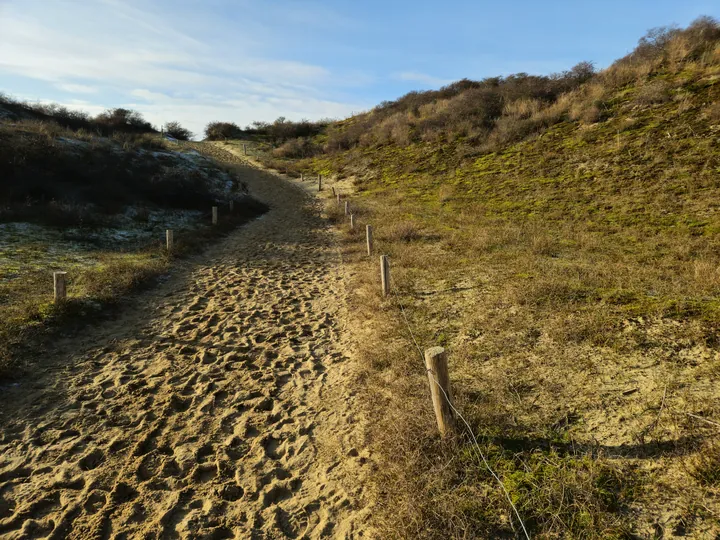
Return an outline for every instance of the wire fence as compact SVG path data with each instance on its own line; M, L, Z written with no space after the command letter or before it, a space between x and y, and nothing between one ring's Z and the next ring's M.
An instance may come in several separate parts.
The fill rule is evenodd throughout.
M472 442L472 446L479 465L487 470L500 487L519 524L525 538L529 540L530 536L521 516L501 478L492 468L481 448L479 441L470 424L464 416L454 405L449 395L430 370L425 367L425 359L423 350L418 341L407 314L407 310L398 293L399 285L396 278L391 276L390 289L400 309L401 315L411 341L418 353L420 360L430 379L439 389L448 405L456 416L460 419ZM341 249L337 241L334 237L336 247L342 268L344 263ZM346 206L346 218L350 219L352 214L348 215ZM358 228L359 223L354 220L354 225ZM341 199L338 197L338 205Z
M530 539L529 534L519 513L515 505L512 501L511 497L504 484L496 472L493 470L481 448L478 439L469 423L459 410L454 405L450 397L445 390L432 373L431 370L426 368L429 377L441 392L445 400L454 413L462 422L472 441L472 445L476 456L480 458L481 465L485 467L501 488L520 525L525 538ZM397 292L398 286L396 278L392 278L392 285L391 289L398 304L406 327L412 341L418 352L421 361L424 366L425 362L423 351L418 342L413 331L407 315L405 307Z
M444 400L450 408L455 417L460 420L471 440L474 454L480 466L486 469L500 487L516 519L525 538L529 540L530 536L521 516L501 478L492 468L482 449L479 441L470 424L463 414L453 403L452 398L430 369L426 366L425 355L411 323L407 308L403 302L398 290L403 290L394 275L390 275L389 291L384 289L385 294L391 291L397 304L410 341L416 350L432 384L438 388ZM720 428L720 423L696 414L676 409L680 414L713 427ZM343 274L347 275L342 250L336 238L334 238L335 244ZM345 220L351 220L351 229L357 230L362 228L357 220L353 220L353 214L348 212L347 205L345 211ZM665 405L666 387L658 416L652 425L654 429L664 408L672 412L673 408ZM333 189L333 195L337 197L338 206L341 207L341 195ZM368 255L371 254L372 239L368 236ZM380 270L385 280L384 271ZM515 527L511 518L511 526ZM347 199L344 204L348 204Z

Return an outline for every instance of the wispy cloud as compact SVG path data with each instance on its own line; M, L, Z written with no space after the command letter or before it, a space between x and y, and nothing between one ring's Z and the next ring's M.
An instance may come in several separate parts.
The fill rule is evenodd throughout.
M39 0L11 0L4 5L0 26L0 73L36 80L62 92L95 96L91 105L124 106L132 103L152 122L179 120L198 133L208 121L227 119L245 124L255 119L272 119L278 116L315 118L343 116L368 106L342 98L342 84L336 84L340 77L323 66L282 57L262 55L256 39L237 27L218 47L218 38L211 33L195 32L187 19L197 12L198 18L204 16L199 4L184 7L195 9L180 16L174 11L153 12L157 4L147 7L139 2L114 0L60 0L50 3ZM367 75L353 71L349 78L361 83L370 79ZM285 16L301 21L308 13L298 10ZM207 26L198 21L197 28ZM70 102L61 96L59 101Z
M234 82L227 77L248 77L263 81L298 85L314 81L322 83L330 73L322 67L288 60L240 56L231 61L226 51L213 51L194 39L182 41L156 38L157 28L146 34L136 29L132 32L103 36L99 32L82 39L74 32L70 34L54 30L41 20L29 20L13 17L12 13L4 18L3 33L0 37L3 53L0 59L0 68L13 73L51 81L60 81L79 78L101 80L117 84L173 86L188 85L226 84ZM177 37L176 31L169 34Z
M97 87L80 84L66 83L59 83L54 86L64 92L75 94L91 94L96 93L100 90Z
M145 89L135 89L130 92L131 96L139 98L146 101L153 102L160 100L164 100L168 98L166 95L158 92L153 92L149 90Z

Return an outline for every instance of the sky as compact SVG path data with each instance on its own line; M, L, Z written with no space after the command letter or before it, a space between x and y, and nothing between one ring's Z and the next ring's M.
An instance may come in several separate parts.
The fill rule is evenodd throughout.
M0 91L23 100L59 103L95 114L113 106L137 109L155 126L176 120L200 136L209 121L233 121L244 127L254 120L343 118L414 90L434 89L463 78L477 79L520 72L547 74L568 69L580 61L592 61L600 69L630 51L649 28L674 24L685 26L700 15L720 16L720 3L716 0L503 0L324 0L0 0Z

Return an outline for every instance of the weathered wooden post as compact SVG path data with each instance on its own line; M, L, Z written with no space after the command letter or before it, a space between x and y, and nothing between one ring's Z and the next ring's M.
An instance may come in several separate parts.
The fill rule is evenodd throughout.
M337 200L337 205L340 206L341 204L341 194L339 193L338 192L336 196Z
M366 229L367 251L369 256L373 255L372 254L373 242L372 230L372 226L370 225L366 225Z
M243 151L245 156L249 155L248 154L247 151L247 147L245 143L243 143Z
M349 215L349 201L346 200L345 203L345 214L346 216Z
M218 221L218 208L217 206L213 206L212 209L212 223L213 225L217 225Z
M350 229L353 230L354 230L354 215L352 214L350 214Z
M334 186L332 187L331 188L333 197L337 196L336 195L336 191Z
M53 272L54 292L54 299L55 303L59 303L65 300L67 296L66 282L66 278L67 272Z
M168 252L171 252L173 248L173 230L168 229L167 231L166 229L166 247Z
M389 261L387 255L381 255L380 259L381 281L382 290L383 296L387 296L390 291L390 274Z
M440 434L444 437L453 433L455 428L453 412L451 407L452 399L446 352L444 348L440 347L433 347L425 350L424 357L429 380L433 406Z
M318 174L318 191L322 191L322 175Z

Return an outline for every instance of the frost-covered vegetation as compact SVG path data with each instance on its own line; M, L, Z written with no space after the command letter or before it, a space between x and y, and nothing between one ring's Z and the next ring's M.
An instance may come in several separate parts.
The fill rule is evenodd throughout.
M201 248L215 236L264 211L264 207L250 197L244 184L231 170L220 166L194 149L165 141L158 135L121 132L107 139L82 128L70 129L50 120L29 119L7 114L0 122L0 249L0 372L18 364L12 350L25 343L27 335L50 327L47 323L73 320L65 315L92 312L99 306L115 302L128 291L167 271L173 256L181 256ZM67 271L70 279L70 300L61 306L52 305L52 271ZM175 230L175 245L173 254L166 253L163 245L166 228ZM212 206L221 207L221 223L215 227L210 227ZM228 212L231 200L236 211Z

